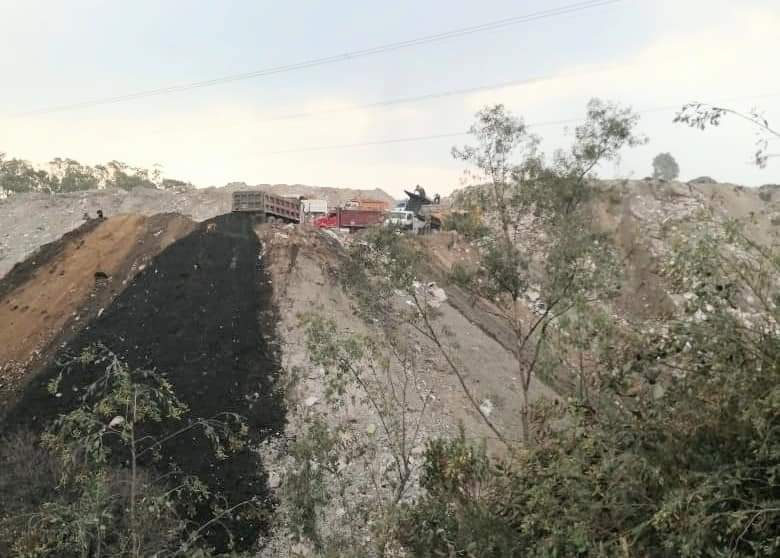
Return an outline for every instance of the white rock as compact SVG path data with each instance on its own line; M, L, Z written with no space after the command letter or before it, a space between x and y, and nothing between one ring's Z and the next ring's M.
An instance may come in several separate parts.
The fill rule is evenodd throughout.
M304 402L304 406L308 408L310 408L314 406L318 401L318 397L314 396L309 396L311 397L306 398Z

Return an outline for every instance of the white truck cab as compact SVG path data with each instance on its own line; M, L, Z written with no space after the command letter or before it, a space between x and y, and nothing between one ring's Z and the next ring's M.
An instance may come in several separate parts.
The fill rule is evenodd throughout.
M425 226L425 221L416 216L414 212L403 209L395 208L389 214L385 221L385 225L388 226L410 231L417 233Z

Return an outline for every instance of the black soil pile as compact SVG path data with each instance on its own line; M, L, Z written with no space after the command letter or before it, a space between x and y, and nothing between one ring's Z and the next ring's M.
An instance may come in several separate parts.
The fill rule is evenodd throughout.
M114 301L108 309L72 340L66 350L72 355L100 341L134 367L153 368L166 375L178 397L190 407L192 417L211 417L226 410L246 417L253 443L281 430L285 418L280 395L273 393L273 384L279 369L271 283L259 260L260 245L248 216L227 214L201 224L197 230L170 246L153 260ZM205 438L194 430L165 444L164 457L177 463L185 473L196 474L226 495L230 506L254 497L269 501L266 477L256 452L246 450L225 460L215 459ZM29 383L20 401L5 418L4 431L24 427L39 430L59 414L73 409L79 401L73 386L84 386L96 378L88 371L71 373L62 380L60 398L52 398L45 386L59 373L59 368L53 364ZM255 519L243 519L229 525L240 549L250 548L267 526ZM209 540L219 548L227 541L216 529Z

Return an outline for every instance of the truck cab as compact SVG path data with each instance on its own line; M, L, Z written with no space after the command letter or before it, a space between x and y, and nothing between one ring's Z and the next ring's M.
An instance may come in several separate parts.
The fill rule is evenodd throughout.
M339 218L338 211L331 211L325 215L317 217L312 221L314 225L319 228L339 228Z
M397 228L417 233L425 226L425 222L416 216L414 212L403 209L395 208L389 214L385 221L386 226Z

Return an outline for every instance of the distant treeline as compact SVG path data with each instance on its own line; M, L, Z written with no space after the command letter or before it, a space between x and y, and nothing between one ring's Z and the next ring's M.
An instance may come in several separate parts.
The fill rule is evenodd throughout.
M0 152L0 195L7 195L16 193L35 192L53 193L81 191L94 189L113 188L128 190L138 187L144 187L161 189L180 190L191 188L191 184L184 181L162 178L158 169L151 170L134 167L118 161L112 161L104 165L83 165L76 160L56 158L48 163L48 170L35 168L30 162L15 158L8 159L5 153Z

